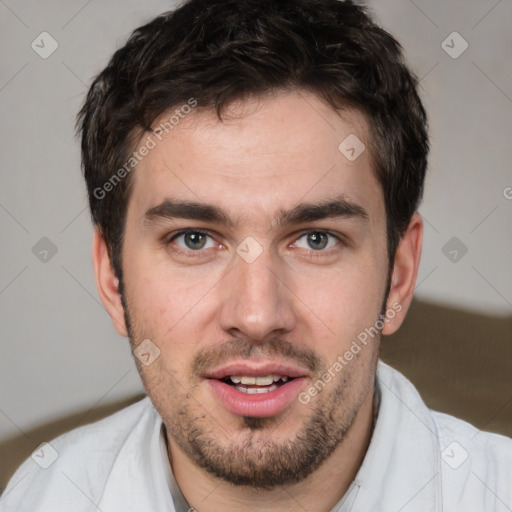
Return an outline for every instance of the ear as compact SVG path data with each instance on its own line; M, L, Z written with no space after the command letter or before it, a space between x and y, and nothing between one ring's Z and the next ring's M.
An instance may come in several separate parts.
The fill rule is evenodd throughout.
M124 311L121 300L121 296L118 290L119 281L112 267L106 244L103 238L99 233L97 227L94 232L92 256L97 288L101 300L112 320L116 331L122 336L128 337L128 333L125 322L124 315Z
M423 222L421 216L415 212L406 231L400 241L396 251L386 311L394 311L394 316L388 315L382 333L386 335L394 333L401 325L406 315L413 297L421 255L423 231Z

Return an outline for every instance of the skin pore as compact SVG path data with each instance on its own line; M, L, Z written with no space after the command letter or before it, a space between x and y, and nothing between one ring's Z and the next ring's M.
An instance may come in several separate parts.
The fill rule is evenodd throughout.
M193 110L143 158L133 175L133 186L128 208L123 249L123 267L128 326L104 240L95 232L93 257L99 294L121 336L130 336L133 348L148 338L161 352L148 367L137 361L145 389L166 426L170 462L177 482L189 504L200 512L246 510L294 510L329 511L345 493L364 458L372 433L374 380L380 339L374 338L305 405L297 397L326 373L364 329L375 325L381 313L399 304L401 308L383 327L383 334L393 333L401 325L412 298L421 252L422 221L416 213L398 247L387 299L388 270L385 207L382 191L372 169L371 155L368 149L352 162L338 150L339 143L353 133L369 148L367 119L356 110L335 111L311 93L300 91L282 93L231 103L220 122L213 110ZM258 366L273 361L301 370L300 389L281 411L264 417L236 414L226 408L206 376L231 362Z

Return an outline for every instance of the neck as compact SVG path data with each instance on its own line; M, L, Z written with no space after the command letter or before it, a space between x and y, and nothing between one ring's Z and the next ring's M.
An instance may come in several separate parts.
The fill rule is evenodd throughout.
M329 458L322 463L320 467L300 483L269 490L254 489L249 487L237 487L214 477L197 466L176 444L172 439L168 437L169 456L174 476L187 502L198 512L212 512L220 510L227 512L251 511L283 512L301 510L310 510L329 511L334 507L347 491L363 461L373 432L373 386L346 434Z

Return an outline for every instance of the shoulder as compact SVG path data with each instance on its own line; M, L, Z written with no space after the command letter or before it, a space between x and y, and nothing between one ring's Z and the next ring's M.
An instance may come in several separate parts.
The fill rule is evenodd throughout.
M30 510L30 511L69 510L81 511L96 510L95 505L100 499L111 469L119 453L125 444L139 432L151 428L159 419L148 397L140 401L98 422L75 429L40 446L18 469L11 479L0 500L0 512Z
M414 413L405 415L409 419L414 418L413 424L406 422L399 427L401 440L407 439L413 443L412 448L429 442L432 477L436 480L443 508L447 512L463 510L466 512L501 511L511 512L512 508L512 439L505 436L480 430L466 421L428 408L411 382L402 373L379 361L377 377L384 398L393 398L392 404L398 402L404 405L403 410ZM418 419L429 428L417 430ZM419 463L419 459L413 462L413 466ZM412 472L414 468L410 466L407 470Z
M440 458L443 487L446 500L457 499L456 503L465 505L468 510L478 510L480 506L484 510L509 510L512 505L512 439L505 436L480 430L465 421L437 411L430 411L436 424L439 438Z
M500 471L512 471L512 438L498 434L480 430L467 422L447 414L436 411L430 411L437 426L441 450L446 451L444 459L449 459L452 455L457 457L457 462L452 462L452 466L457 465L461 466L467 461L471 462L467 466L473 468L485 466L489 470L493 468L500 468Z

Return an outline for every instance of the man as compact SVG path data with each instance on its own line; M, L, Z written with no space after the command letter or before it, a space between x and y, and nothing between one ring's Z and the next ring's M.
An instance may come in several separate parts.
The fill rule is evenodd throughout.
M43 470L30 459L15 474L1 501L0 511L259 511L512 511L512 442L503 436L481 432L462 421L427 409L408 379L378 360L381 334L392 334L402 323L412 298L421 253L422 221L416 211L422 195L428 149L425 114L397 42L352 1L322 0L193 0L136 30L92 85L79 117L84 171L95 229L93 259L99 294L119 333L129 338L148 398L98 423L72 431L43 447L59 455L51 466Z

